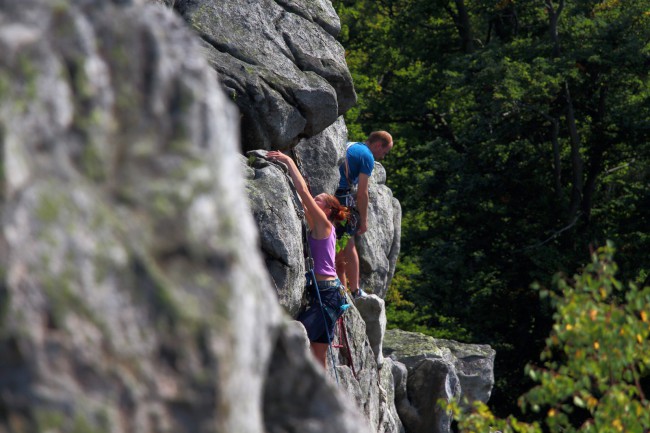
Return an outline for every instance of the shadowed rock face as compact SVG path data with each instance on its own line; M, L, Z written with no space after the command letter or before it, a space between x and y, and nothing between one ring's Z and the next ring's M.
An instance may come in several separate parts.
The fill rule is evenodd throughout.
M298 145L292 149L294 155L300 166L314 196L323 193L333 194L338 187L340 179L339 167L343 162L344 155L347 138L347 129L343 117L339 117L336 122L317 135L300 141Z
M315 410L297 413L292 420L320 431L369 432L368 427L341 394L332 391L301 341L286 351L293 340L257 248L258 234L245 197L237 133L237 113L220 88L215 73L203 57L197 36L171 10L138 2L22 0L0 2L0 142L2 149L3 216L0 249L3 283L0 290L0 431L223 432L258 432L278 430L273 419L264 419L264 398L281 405L286 395L317 407L320 402L306 389L297 388L280 394L268 393L267 384L279 359L288 370L299 366L301 377L328 395L328 414Z
M247 172L248 181L247 186L248 197L253 214L259 228L261 249L280 303L293 318L297 315L302 302L304 289L306 268L304 263L301 220L297 213L301 211L301 204L295 201L289 176L280 166L266 161L266 151L257 151L249 153L249 159L251 166Z
M219 1L211 0L176 0L172 6L192 25L204 42L204 53L219 74L227 94L237 105L241 112L242 145L244 150L263 149L286 149L295 145L301 138L314 136L324 130L357 101L352 80L345 61L343 49L335 39L340 29L340 23L330 1L262 0Z
M451 418L435 404L439 399L467 401L471 403L478 400L486 403L489 399L494 382L493 366L496 353L490 346L458 343L454 341L437 339L420 334L398 330L388 330L385 335L383 350L384 354L393 360L393 374L395 378L396 394L395 404L401 419L410 433L446 433L450 431Z

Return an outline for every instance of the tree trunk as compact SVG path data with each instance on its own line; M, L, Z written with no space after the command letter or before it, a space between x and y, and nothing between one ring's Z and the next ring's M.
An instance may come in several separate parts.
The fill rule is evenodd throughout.
M573 171L572 181L571 198L567 222L574 221L581 206L583 185L583 174L584 166L582 158L580 154L580 139L577 130L573 105L568 85L565 82L565 93L567 105L567 122L570 135L572 172Z
M454 0L454 4L456 8L456 12L448 4L445 8L446 10L452 18L459 34L461 48L464 53L472 53L474 50L474 45L470 17L464 2L464 0Z
M555 7L552 0L545 0L546 6L549 16L549 30L551 39L553 44L552 57L559 57L561 51L560 46L558 30L558 23L559 17L563 9L565 4L564 0L560 0L557 9Z
M583 191L582 210L588 222L593 204L593 197L595 192L597 180L603 170L605 153L610 148L611 144L606 135L604 126L605 116L606 101L608 90L608 86L601 86L599 94L599 105L596 119L598 127L595 130L593 143L590 148L588 159L587 174Z
M561 162L560 155L559 132L559 123L557 119L553 118L551 119L552 129L552 134L551 141L552 139L553 159L554 178L555 196L555 201L557 204L561 203L562 190L561 177Z
M551 123L551 139L553 155L553 162L555 203L556 202L558 206L562 201L561 167L560 142L559 144L560 127L558 119L544 112L537 107L526 104L520 103L519 106L532 111L540 115Z

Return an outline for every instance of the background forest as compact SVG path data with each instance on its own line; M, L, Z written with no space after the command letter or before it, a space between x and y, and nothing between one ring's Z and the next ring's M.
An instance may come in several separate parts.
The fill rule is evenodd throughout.
M466 342L487 343L498 351L495 369L496 385L490 405L498 415L516 412L516 398L531 387L534 376L524 374L525 365L538 363L554 319L550 296L541 297L537 286L561 293L551 280L559 271L571 276L589 261L590 253L610 239L616 249L617 277L642 287L649 285L650 243L650 192L648 187L650 146L650 0L500 0L333 0L344 27L341 36L360 101L346 116L350 139L363 140L372 129L389 129L397 144L385 161L388 183L403 206L402 253L387 301L390 326Z

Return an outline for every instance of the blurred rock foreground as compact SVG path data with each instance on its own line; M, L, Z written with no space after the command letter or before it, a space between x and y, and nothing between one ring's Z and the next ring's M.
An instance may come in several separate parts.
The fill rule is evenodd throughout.
M283 172L260 157L269 149L285 149L301 161L314 193L334 190L347 132L341 115L355 103L354 89L337 36L340 24L329 0L232 0L140 0L0 0L0 143L2 147L2 225L0 255L3 283L0 287L0 432L218 432L222 433L303 432L448 432L450 420L434 406L437 398L489 399L494 353L489 347L430 340L417 334L386 332L384 298L399 252L401 209L385 184L385 172L379 163L371 180L371 230L360 240L363 287L374 293L348 310L334 353L337 365L324 372L311 358L302 325L292 320L303 302L304 269L300 223L290 197L290 186Z

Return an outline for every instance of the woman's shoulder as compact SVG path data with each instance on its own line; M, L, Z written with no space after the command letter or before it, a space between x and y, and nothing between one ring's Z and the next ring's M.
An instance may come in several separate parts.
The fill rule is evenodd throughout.
M327 224L322 224L324 225L314 228L317 229L310 232L310 236L315 240L326 240L332 237L333 234L335 234L335 228L332 223L328 221ZM329 234L328 232L329 229Z

